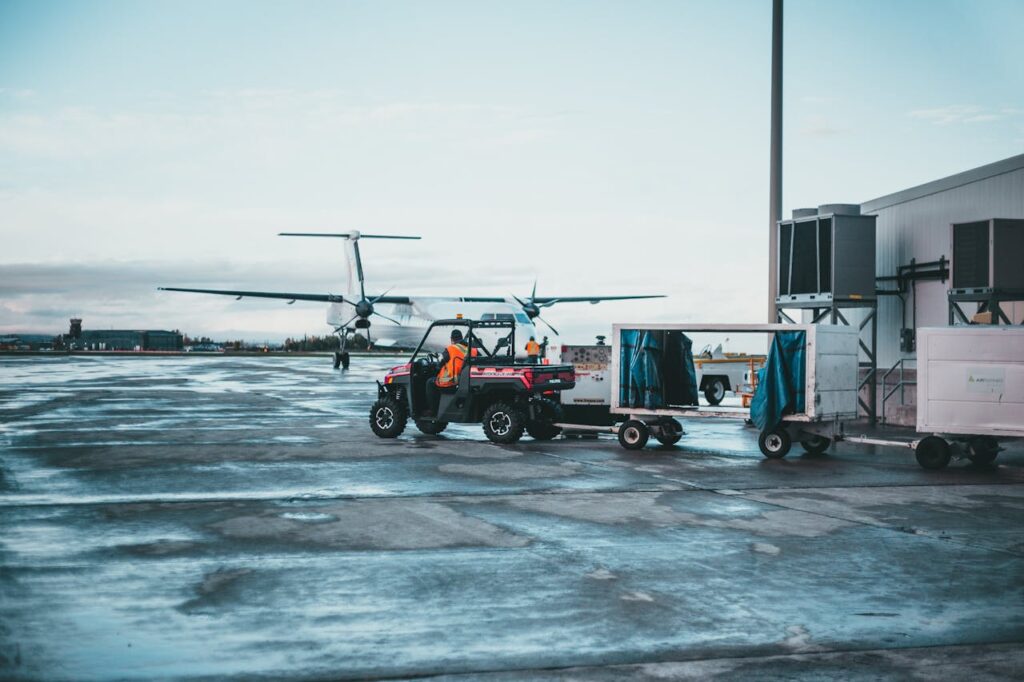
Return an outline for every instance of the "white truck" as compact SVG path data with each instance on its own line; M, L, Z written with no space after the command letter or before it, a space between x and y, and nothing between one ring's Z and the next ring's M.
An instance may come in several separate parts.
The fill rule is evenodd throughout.
M693 354L698 386L708 404L713 406L720 405L728 392L748 397L753 394L756 384L756 374L765 364L767 356L723 352L723 344L718 344L713 351L709 344L698 354Z

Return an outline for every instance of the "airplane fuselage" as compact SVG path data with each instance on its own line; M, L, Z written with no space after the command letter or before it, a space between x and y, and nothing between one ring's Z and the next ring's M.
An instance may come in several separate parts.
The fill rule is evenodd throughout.
M396 325L387 319L376 317L371 328L374 346L414 348L419 344L427 328L437 320L459 318L477 320L500 319L515 320L516 329L517 354L523 355L526 341L531 335L540 340L536 327L520 306L512 303L486 303L465 301L452 297L410 297L408 304L379 304L375 306L385 315L401 324ZM352 305L343 303L330 303L327 312L327 323L333 327L339 327L351 318ZM424 344L424 349L436 352L443 351L447 344L441 333L428 338Z

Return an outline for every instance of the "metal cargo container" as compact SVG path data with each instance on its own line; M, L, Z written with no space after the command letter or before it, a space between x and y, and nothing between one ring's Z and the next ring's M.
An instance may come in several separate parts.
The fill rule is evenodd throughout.
M922 328L918 330L918 378L917 431L921 433L962 434L976 436L1024 436L1024 328L978 325L965 327Z

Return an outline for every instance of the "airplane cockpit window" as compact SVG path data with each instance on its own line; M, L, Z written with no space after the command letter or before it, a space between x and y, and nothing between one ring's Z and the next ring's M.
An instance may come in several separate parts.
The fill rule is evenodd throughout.
M530 320L525 313L515 313L514 316L516 321L520 324L530 324Z

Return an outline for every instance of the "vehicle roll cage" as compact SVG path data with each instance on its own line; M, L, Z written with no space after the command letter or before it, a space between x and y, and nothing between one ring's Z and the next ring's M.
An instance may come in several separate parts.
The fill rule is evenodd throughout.
M415 361L427 340L435 327L464 327L468 330L464 337L464 341L472 348L477 348L482 351L483 358L470 355L466 358L469 364L474 364L473 360L494 359L500 349L507 348L509 357L515 359L515 330L516 322L512 320L475 320L459 318L451 319L437 320L430 324L409 361ZM488 350L474 333L474 329L510 329L509 333L501 338L493 350Z

